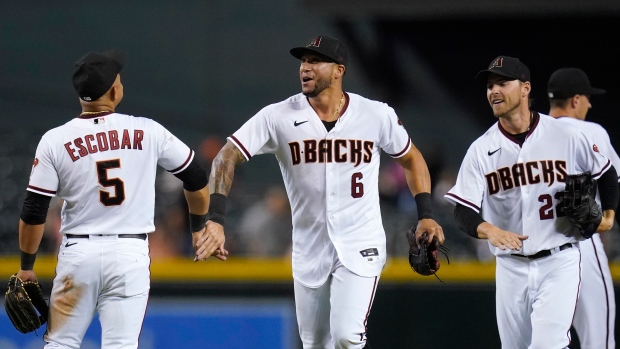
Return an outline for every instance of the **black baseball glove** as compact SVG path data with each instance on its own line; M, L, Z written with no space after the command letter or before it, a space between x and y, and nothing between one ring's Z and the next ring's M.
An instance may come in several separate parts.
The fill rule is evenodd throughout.
M564 213L573 225L578 228L582 236L587 239L592 237L602 220L602 211L600 206L596 203L595 198L597 191L597 182L592 177L590 171L585 173L567 176L565 189L562 193L562 201Z
M46 323L48 316L48 305L43 297L41 284L33 281L23 281L15 274L10 277L8 285L8 289L5 294L4 306L9 317L15 328L22 333L28 333L36 330Z
M434 275L437 277L436 273L440 267L440 263L438 257L438 251L445 255L449 264L449 259L447 253L449 249L439 244L438 240L435 236L430 244L427 242L428 236L426 232L420 236L419 241L416 241L415 236L416 227L414 226L407 232L406 236L409 244L409 263L412 269L419 274L425 276Z

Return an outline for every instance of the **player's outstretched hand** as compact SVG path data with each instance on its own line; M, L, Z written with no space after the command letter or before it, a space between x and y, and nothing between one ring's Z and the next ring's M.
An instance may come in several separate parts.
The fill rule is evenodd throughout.
M488 239L491 244L496 247L500 248L502 250L510 249L511 250L520 250L522 246L522 241L528 239L529 236L525 235L519 235L499 228L487 222L482 222L478 228L478 234L479 238L484 238Z
M221 260L226 260L229 252L224 248L225 240L224 229L222 225L211 221L208 221L204 229L198 232L192 234L193 244L196 253L195 256L194 261L203 261L212 256L213 256Z
M426 238L428 243L430 244L436 236L438 242L440 245L444 243L445 239L442 227L433 219L422 219L418 221L415 233L416 241L420 241L421 236L426 232Z

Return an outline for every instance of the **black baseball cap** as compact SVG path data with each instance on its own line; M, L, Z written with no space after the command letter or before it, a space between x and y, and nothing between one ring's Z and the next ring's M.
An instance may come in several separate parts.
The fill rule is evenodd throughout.
M550 99L561 99L570 98L577 94L582 95L591 95L604 94L606 91L602 89L592 87L588 78L588 77L584 71L578 68L567 68L561 68L555 71L551 76L548 82L547 92Z
M492 73L506 77L515 80L517 79L523 82L530 81L530 72L528 67L517 58L506 56L498 56L489 64L488 68L477 73L476 77L476 81L483 84L487 84L488 76L491 72Z
M321 55L335 62L346 66L348 62L348 50L345 45L336 39L328 36L316 36L310 43L303 47L295 47L290 50L291 55L300 60L304 54L309 52Z
M124 64L124 54L120 50L114 49L103 52L91 52L86 54L76 62L72 77L74 87L79 97L83 100L89 102L97 100L107 92L111 87Z

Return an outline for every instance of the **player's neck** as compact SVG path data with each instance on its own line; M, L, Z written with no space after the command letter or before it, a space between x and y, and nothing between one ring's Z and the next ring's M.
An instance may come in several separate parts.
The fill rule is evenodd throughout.
M102 106L100 107L96 107L82 108L82 113L81 111L80 116L91 115L93 115L105 113L110 113L114 112L114 108L107 106Z
M307 98L310 104L318 116L321 120L329 122L337 120L342 114L346 101L346 96L342 90L337 90L338 94L333 91L328 94L321 94L315 97Z
M549 115L555 118L568 117L572 118L579 119L576 115L569 110L562 108L551 108L549 112Z
M529 131L530 128L533 121L533 112L528 109L527 112L521 112L512 114L512 115L500 117L499 121L503 128L505 130L509 133L514 135L523 133Z
M82 109L81 115L93 115L93 114L114 112L115 110L116 104L108 98L104 98L107 96L103 96L102 98L96 101L90 102L85 102L81 101L81 105Z

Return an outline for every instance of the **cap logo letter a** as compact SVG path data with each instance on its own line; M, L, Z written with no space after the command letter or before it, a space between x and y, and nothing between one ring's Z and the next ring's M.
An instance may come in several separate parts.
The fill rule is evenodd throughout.
M318 36L310 42L307 46L308 47L319 47L322 37L320 36Z
M503 57L498 57L493 61L489 67L489 69L496 67L502 67L503 61Z

